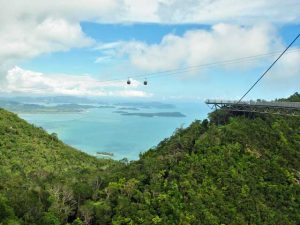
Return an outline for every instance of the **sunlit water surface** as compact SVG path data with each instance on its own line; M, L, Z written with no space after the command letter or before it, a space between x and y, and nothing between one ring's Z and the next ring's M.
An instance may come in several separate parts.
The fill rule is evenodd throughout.
M162 140L168 137L179 127L186 127L192 122L197 119L205 119L209 110L206 105L199 103L181 103L175 105L175 108L169 109L145 109L141 108L138 112L182 112L187 117L152 117L126 116L115 113L118 108L100 108L90 109L86 112L81 113L33 114L19 114L20 117L37 126L42 127L49 133L57 133L59 138L66 143L89 154L94 155L98 152L109 152L114 154L114 159L121 159L126 157L130 160L138 159L139 154L158 144Z

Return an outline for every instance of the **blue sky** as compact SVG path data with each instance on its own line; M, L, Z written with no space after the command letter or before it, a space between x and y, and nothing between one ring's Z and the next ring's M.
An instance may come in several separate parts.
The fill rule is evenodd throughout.
M156 44L160 43L163 37L168 34L183 35L186 31L194 29L209 29L209 25L189 24L168 25L149 23L127 24L103 24L88 22L82 22L81 25L83 32L88 36L100 43L108 43L122 41L133 41L135 40L145 42L149 44ZM60 52L42 55L39 57L26 62L21 66L34 70L43 70L43 72L52 73L78 73L82 74L87 73L95 75L100 75L102 68L107 64L97 65L94 61L102 54L96 51L88 47L89 48L73 49L66 52ZM123 78L125 76L128 74L123 74Z
M300 31L300 4L292 0L284 2L276 1L271 6L266 0L246 1L232 6L233 1L186 1L137 1L131 0L121 1L91 0L91 5L87 6L81 1L74 5L67 3L63 6L52 3L46 8L35 0L30 0L35 7L29 9L21 4L12 11L2 8L4 15L0 18L0 22L6 22L0 37L4 46L0 51L0 59L4 59L0 69L0 86L3 94L20 95L66 95L126 98L139 98L147 100L168 100L197 101L209 98L226 98L237 99L243 94L284 48ZM300 39L292 49L248 97L269 99L288 95L299 90L300 74ZM218 64L212 67L204 67L181 72L177 71L181 68L190 68L195 66L244 58L249 56L258 56L252 60L244 60L230 64ZM134 84L129 86L124 83L129 76ZM145 77L149 82L148 86L141 85ZM26 20L15 19L26 14ZM175 74L161 71L174 70ZM263 54L271 54L264 57L257 57ZM290 12L288 17L284 10ZM43 19L39 14L43 12ZM190 5L194 6L191 12ZM120 2L124 2L125 8ZM252 9L254 13L249 13Z

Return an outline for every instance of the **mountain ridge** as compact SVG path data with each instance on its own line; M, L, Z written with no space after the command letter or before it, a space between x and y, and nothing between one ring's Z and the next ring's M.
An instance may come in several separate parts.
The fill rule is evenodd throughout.
M59 141L55 134L50 135L41 129L30 125L13 114L0 109L0 147L1 151L0 178L0 224L34 224L38 225L81 224L185 224L298 224L300 220L300 118L248 113L234 113L219 111L211 113L208 120L195 121L187 128L178 128L171 137L167 138L141 155L139 160L130 162L125 159L120 161L100 160L72 148Z

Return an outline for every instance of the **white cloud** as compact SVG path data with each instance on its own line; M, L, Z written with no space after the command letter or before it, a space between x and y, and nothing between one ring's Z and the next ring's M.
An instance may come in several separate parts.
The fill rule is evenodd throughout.
M63 19L48 18L38 24L31 25L27 24L15 24L9 28L7 26L0 30L0 59L2 63L8 67L14 64L20 60L31 58L41 54L59 51L65 51L75 47L81 47L88 46L94 42L82 32L79 24L69 22Z
M185 67L205 64L210 63L259 55L283 49L283 45L280 38L273 27L269 25L260 25L244 27L244 26L225 24L215 24L210 30L199 29L187 31L183 36L179 36L171 34L164 36L161 42L157 44L149 44L137 41L107 44L103 47L99 46L99 48L105 54L116 57L124 55L128 56L132 64L140 69L147 71L157 71L181 67ZM250 64L240 63L230 66L231 68L244 67L249 67L257 66L258 60Z
M132 22L160 22L160 17L157 13L161 1L159 0L125 0L126 9L126 13L123 18L118 18L121 19L121 22L127 22L125 21Z
M143 91L133 90L120 90L122 91L117 91L112 93L111 95L126 97L151 97L154 95L151 93L147 93Z
M300 5L298 0L284 0L286 1L278 0L245 0L241 1L233 0L184 0L186 1L178 0L161 0L157 9L157 13L161 21L168 23L207 23L212 24L220 22L220 21L225 22L245 24L251 24L263 21L266 21L280 23L288 23L292 22L296 23L300 21L300 15L299 13Z
M92 45L94 41L81 30L80 22L85 20L96 21L113 21L114 17L122 13L123 4L121 0L77 0L75 1L61 0L42 1L38 0L23 0L25 1L14 0L8 1L0 0L0 57L2 70L7 70L22 60L26 60L42 54L60 51L66 51L72 48L79 48ZM2 71L1 76L6 75Z
M293 83L295 78L299 81L296 83L299 83L300 79L300 53L299 48L292 48L290 52L282 57L270 72L270 74L268 77L269 80L271 80L275 82L284 80L286 81L291 80Z
M100 51L113 49L116 48L117 48L123 45L123 42L122 41L118 41L118 42L100 43L98 43L98 45L94 47L94 50L100 50Z
M78 0L74 1L64 0L50 0L46 1L34 0L9 0L11 1L0 0L0 53L1 67L6 69L18 62L19 60L28 59L44 53L63 51L76 47L82 47L90 45L93 41L85 35L81 29L80 22L85 21L120 23L127 22L145 22L168 23L200 23L213 24L223 21L234 23L255 23L258 21L262 21L286 23L295 23L300 22L300 3L296 0L288 0L284 1L278 0L271 1L267 0L246 0L242 1L228 0L188 0L184 1L178 0ZM174 55L174 60L178 60Z
M90 76L59 75L46 75L41 73L23 69L15 66L13 69L9 70L5 78L5 82L2 83L1 90L7 93L30 94L28 93L47 95L67 95L90 96L108 96L131 97L148 97L153 95L137 89L141 84L139 81L133 80L130 86L126 85L126 81L104 81L98 80Z
M261 21L280 24L300 22L300 5L298 0L276 0L272 1L266 0L245 0L241 1L231 0L100 0L78 0L74 1L66 0L12 0L8 1L0 0L0 80L6 78L7 71L20 62L43 54L90 46L95 44L91 38L87 37L79 23L83 21L118 23L135 22L176 23L192 23L215 24L220 22L226 22L234 24L255 24ZM225 56L240 56L243 48L244 55L255 53L259 50L266 51L272 48L272 40L265 34L272 31L262 28L245 28L223 24L214 26L211 32L197 30L188 32L182 37L168 34L159 45L149 45L139 42L132 42L124 44L120 42L114 43L115 47L122 45L122 52L118 49L112 49L113 46L102 46L101 51L105 51L105 55L127 53L135 66L149 70L154 70L181 65L189 65L207 60L223 59L218 54ZM235 42L242 45L233 50ZM99 62L105 58L98 58L95 62ZM206 53L214 52L206 57ZM222 38L223 45L218 39Z
M101 57L97 57L94 62L97 63L101 63L106 61L112 58L109 56L99 56Z
M169 23L206 23L213 24L217 22L234 22L239 21L248 23L249 22L266 21L284 23L292 22L296 23L300 21L300 17L299 13L300 5L298 0L272 0L245 0L241 1L231 0L139 0L78 0L74 1L64 0L47 0L43 1L37 0L9 0L11 1L0 0L1 10L0 20L9 21L9 17L25 21L33 20L40 21L48 17L63 18L69 21L89 21L119 23L122 22L146 22Z
M97 49L101 51L107 57L122 57L127 56L133 66L147 72L156 72L174 70L182 68L182 74L189 75L203 75L203 68L212 68L204 65L216 64L212 67L229 70L240 71L258 68L263 68L268 65L278 57L285 47L285 45L275 29L272 25L263 24L254 26L242 26L222 23L212 26L210 30L200 29L188 31L181 36L170 34L164 36L161 42L157 44L148 44L143 42L135 41L112 43L107 43L103 45L99 45ZM270 77L276 82L282 82L282 79L294 77L300 75L300 48L295 47L290 49L271 71L272 75ZM186 70L183 68L191 68ZM208 72L204 69L204 73Z
M293 93L297 91L299 92L300 76L300 49L292 49L297 51L293 51L285 54L265 76L259 83L256 88L250 96L257 94L257 98L263 98L260 96L269 96L269 99L274 99L274 95L275 97L280 98L283 96L288 96ZM264 68L260 73L264 72L266 68Z
M93 21L97 20L108 21L114 21L114 18L121 17L124 10L125 5L122 0L78 0L74 1L64 0L48 0L44 1L36 0L26 0L22 1L16 0L12 0L8 2L4 0L0 0L1 10L1 20L7 20L13 18L15 20L27 22L32 21L38 22L43 21L46 17L64 18L69 21L77 21L88 20Z

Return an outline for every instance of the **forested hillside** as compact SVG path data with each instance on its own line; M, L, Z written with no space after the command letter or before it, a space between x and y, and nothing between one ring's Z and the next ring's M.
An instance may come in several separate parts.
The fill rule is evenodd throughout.
M280 101L284 101L295 102L300 102L300 93L297 92L295 93L289 97L285 99L283 98L284 99L280 99Z
M0 145L1 153L0 176L0 224L50 224L112 224L116 225L129 224L186 224L234 224L238 225L249 224L279 224L285 225L300 224L300 118L294 117L247 114L234 114L222 112L215 112L210 115L209 120L196 121L185 129L180 128L170 137L140 156L140 160L128 163L99 160L82 153L63 144L53 135L46 134L43 130L33 127L9 112L2 110L0 114Z
M57 139L56 134L49 135L42 129L29 124L12 113L0 109L0 155L1 159L0 164L0 224L59 224L59 219L62 223L66 222L68 217L72 217L86 196L91 197L106 176L111 165L116 165L119 163L108 160L100 160L90 156L66 145Z

